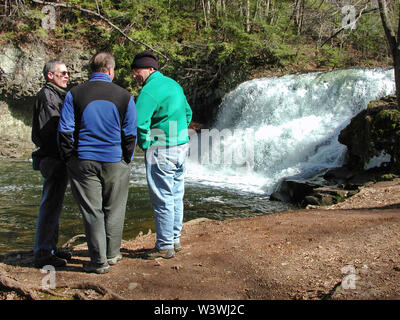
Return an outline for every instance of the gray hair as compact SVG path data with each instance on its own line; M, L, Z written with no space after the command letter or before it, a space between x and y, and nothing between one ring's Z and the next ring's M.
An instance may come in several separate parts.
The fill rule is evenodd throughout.
M89 62L91 71L94 72L107 72L111 67L115 69L115 60L112 54L111 54L107 52L99 52L92 57Z
M46 81L48 81L49 80L47 74L48 76L48 72L55 73L57 65L64 64L65 66L65 62L63 60L59 59L52 59L47 62L46 63L43 69L43 74Z

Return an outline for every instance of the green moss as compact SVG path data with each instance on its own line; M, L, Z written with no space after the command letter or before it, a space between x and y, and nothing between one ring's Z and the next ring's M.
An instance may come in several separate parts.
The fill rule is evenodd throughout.
M40 291L39 296L41 299L42 300L75 300L73 296L65 297L58 296L50 294L50 293L45 292L41 292ZM62 288L57 288L59 289L52 290L56 293L63 293L63 291L66 291Z
M379 150L383 150L387 153L392 155L396 159L400 159L400 151L398 147L400 140L400 130L398 130L400 127L400 111L396 109L386 109L382 108L377 114L375 120L371 129L371 139L374 143L375 148Z
M0 39L3 41L11 40L15 38L15 36L14 32L4 32L6 33L2 33L0 36Z
M389 174L383 174L380 178L381 181L391 181L399 177L398 175L391 173Z
M335 202L333 203L337 203L344 202L346 199L346 197L340 195L336 195L335 198Z
M358 168L363 169L373 156L378 156L383 152L391 156L391 166L393 169L400 168L400 111L397 109L396 96L389 96L375 101L371 101L366 109L360 112L357 116L353 118L349 126L342 131L339 137L339 141L348 147L348 163L354 168Z

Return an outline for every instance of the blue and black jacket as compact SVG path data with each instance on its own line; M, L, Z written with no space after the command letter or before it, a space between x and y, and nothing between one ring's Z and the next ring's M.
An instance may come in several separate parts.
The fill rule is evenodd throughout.
M67 162L72 155L81 159L105 162L118 162L123 159L128 163L132 160L136 144L137 126L137 116L136 107L133 99L128 91L111 82L111 78L106 73L93 73L88 81L71 89L67 94L64 101L58 128L58 139L61 158Z

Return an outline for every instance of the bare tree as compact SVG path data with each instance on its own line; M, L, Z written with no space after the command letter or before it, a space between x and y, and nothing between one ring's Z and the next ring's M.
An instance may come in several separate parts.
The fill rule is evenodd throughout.
M247 0L246 11L246 32L249 33L250 33L250 27L251 29L250 22L250 0Z
M297 34L299 35L301 34L304 16L304 0L296 0L295 4L294 5L294 12L293 14L295 23L297 30Z
M398 12L398 20L397 35L392 23L389 7L387 0L377 0L378 2L379 10L383 26L389 45L393 60L394 71L395 73L396 93L398 105L398 109L400 109L400 38L400 6L397 8ZM395 5L392 5L392 11L396 10L395 9ZM396 16L394 12L392 13Z
M204 16L205 26L206 28L210 27L210 15L209 4L210 6L209 0L206 2L203 0L202 0L202 4Z

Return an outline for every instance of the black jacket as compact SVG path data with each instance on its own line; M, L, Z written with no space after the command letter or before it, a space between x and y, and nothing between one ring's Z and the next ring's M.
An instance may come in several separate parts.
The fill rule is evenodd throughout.
M33 109L32 134L32 140L35 145L40 148L39 154L42 158L47 156L58 159L60 158L57 141L57 129L63 102L66 92L62 89L47 82L46 85L38 92Z

